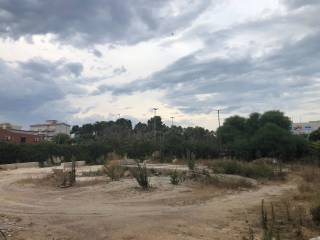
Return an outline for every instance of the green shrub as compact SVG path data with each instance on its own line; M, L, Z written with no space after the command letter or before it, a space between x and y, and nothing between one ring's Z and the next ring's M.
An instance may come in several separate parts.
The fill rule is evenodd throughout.
M192 152L188 151L187 152L187 163L189 170L193 171L195 168L196 161L195 160L195 156Z
M274 176L273 169L272 167L265 164L250 163L242 162L231 160L219 160L221 161L216 161L211 164L211 167L215 173L238 175L251 178L271 178Z
M150 187L148 172L146 165L146 164L141 165L138 161L137 163L137 167L136 168L132 168L130 169L131 173L138 183L142 188L144 190L148 190Z
M177 185L182 182L184 181L183 173L180 173L176 170L173 171L169 174L170 178L170 180L171 184L176 185Z

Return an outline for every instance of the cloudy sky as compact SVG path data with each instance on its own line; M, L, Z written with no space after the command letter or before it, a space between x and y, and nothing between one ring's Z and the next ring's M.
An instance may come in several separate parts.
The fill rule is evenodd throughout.
M171 116L175 117L175 122L187 126L200 125L214 130L217 126L216 108L222 109L222 119L234 114L245 116L254 111L262 112L274 108L285 112L295 121L320 120L320 1L316 0L149 0L92 0L88 1L74 0L0 0L0 122L11 122L24 125L41 122L47 119L56 119L73 124L106 120L115 120L119 114L135 121L145 121L152 116L152 107L159 107L158 114L169 124Z

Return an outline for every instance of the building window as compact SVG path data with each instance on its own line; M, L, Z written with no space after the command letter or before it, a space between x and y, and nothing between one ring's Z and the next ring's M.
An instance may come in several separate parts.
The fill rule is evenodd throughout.
M26 137L21 137L20 142L21 143L26 143Z
M5 136L6 141L11 141L12 137L11 139L11 136Z

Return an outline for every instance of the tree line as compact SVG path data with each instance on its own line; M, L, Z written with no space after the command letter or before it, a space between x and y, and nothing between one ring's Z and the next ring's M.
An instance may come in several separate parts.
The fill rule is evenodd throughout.
M73 157L79 160L84 160L91 164L102 163L108 153L114 152L119 155L141 160L154 158L163 161L170 161L174 158L186 158L191 153L197 159L211 159L224 156L234 158L248 160L264 157L269 157L281 159L285 161L307 158L319 158L320 130L314 132L309 136L299 136L291 134L291 120L279 111L269 111L262 114L252 113L247 117L233 116L226 119L221 127L214 131L199 127L166 126L162 121L161 117L157 116L151 118L145 123L139 122L134 127L130 120L122 118L115 121L103 121L73 126L71 132L74 138L61 134L55 136L52 142L47 142L31 145L24 144L20 145L4 142L0 143L0 163L36 161L42 163L56 156L64 157L64 161L68 161Z

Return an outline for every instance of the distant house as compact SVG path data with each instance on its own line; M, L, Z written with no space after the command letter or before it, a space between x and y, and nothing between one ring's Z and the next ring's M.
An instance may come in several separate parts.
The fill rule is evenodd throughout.
M64 134L70 135L70 125L67 124L62 122L58 122L57 120L47 120L46 123L40 124L35 124L30 126L30 129L33 131L44 135L46 140L50 140L56 135L61 133Z
M320 120L318 121L313 121L301 123L293 123L291 129L292 133L297 134L309 134L314 131L320 128Z
M13 143L22 143L31 144L38 143L44 140L44 135L42 135L36 132L30 131L21 130L13 129L6 129L0 128L0 141L3 141Z
M0 129L12 129L21 130L22 128L22 126L16 125L9 123L0 123Z

